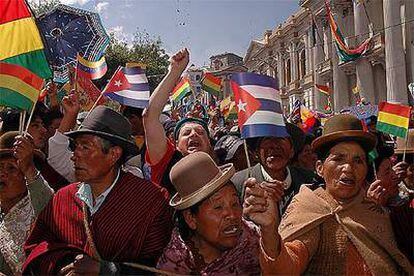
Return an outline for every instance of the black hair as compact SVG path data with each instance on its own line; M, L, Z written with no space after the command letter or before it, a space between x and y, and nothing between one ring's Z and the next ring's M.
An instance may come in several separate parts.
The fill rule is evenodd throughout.
M44 115L43 121L45 126L50 126L53 120L63 118L63 114L60 110L56 109L53 109L48 112L47 113L45 117Z
M183 213L185 210L189 210L191 214L196 214L199 212L199 208L202 203L204 200L184 210L177 210L174 215L175 220L175 224L178 230L180 235L183 240L188 240L192 235L193 237L195 231L190 228L185 220Z
M126 118L130 118L133 115L138 116L136 117L142 118L143 109L134 107L126 106L122 113Z

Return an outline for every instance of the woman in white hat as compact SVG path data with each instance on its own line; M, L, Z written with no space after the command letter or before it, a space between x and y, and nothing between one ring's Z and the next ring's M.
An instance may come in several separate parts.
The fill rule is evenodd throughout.
M258 235L253 226L242 219L242 208L235 188L230 181L235 172L233 164L229 164L218 167L210 156L203 152L197 152L182 158L172 169L170 175L171 180L178 193L170 200L170 205L176 209L177 226L174 230L170 242L159 261L157 268L181 274L216 275L255 275L260 274L259 257L259 240Z

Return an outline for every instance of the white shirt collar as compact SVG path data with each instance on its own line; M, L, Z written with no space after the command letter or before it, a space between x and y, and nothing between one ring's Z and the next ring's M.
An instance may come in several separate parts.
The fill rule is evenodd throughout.
M287 175L284 181L284 188L286 191L290 187L292 183L292 179L290 171L288 167L286 167ZM264 167L261 164L260 166L263 177L265 181L271 182L275 181L266 171Z
M91 187L89 184L82 182L76 194L77 197L86 204L90 211L92 215L97 212L114 186L118 180L120 175L120 170L118 170L117 175L110 187L109 187L95 199L94 203Z

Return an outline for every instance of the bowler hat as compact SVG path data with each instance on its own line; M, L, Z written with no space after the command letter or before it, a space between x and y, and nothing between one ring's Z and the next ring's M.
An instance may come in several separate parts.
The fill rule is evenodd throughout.
M177 192L170 200L170 205L179 210L186 209L198 203L207 198L226 184L235 172L233 164L228 164L218 167L214 161L207 153L201 152L196 152L186 156L173 166L170 173L170 179Z
M15 138L19 135L19 131L9 131L0 136L0 157L7 156L14 156L14 148ZM34 149L33 153L35 158L42 160L45 160L46 158L45 154L41 151L37 149ZM27 134L28 139L34 139L29 135L31 134Z
M89 116L86 117L80 129L65 133L71 139L83 134L95 135L105 139L124 149L124 155L127 159L131 157L139 154L139 150L133 140L131 126L128 120L121 114L105 106L98 106L90 112Z
M240 138L234 135L223 135L217 142L214 147L214 150L221 163L223 163L227 162L233 158L236 152L243 144L243 140Z
M353 141L357 142L368 152L372 150L376 146L377 140L375 135L363 130L362 124L360 120L354 116L349 114L339 114L334 116L327 120L324 126L322 131L322 135L316 139L312 143L312 148L315 152L319 153L323 152L328 151L331 147L340 142L349 141Z

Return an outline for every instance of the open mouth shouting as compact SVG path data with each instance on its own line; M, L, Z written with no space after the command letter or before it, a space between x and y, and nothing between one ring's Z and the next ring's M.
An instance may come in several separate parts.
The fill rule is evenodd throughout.
M231 224L233 225L226 226L222 231L225 236L230 237L234 237L239 235L241 231L241 229L240 225L236 224Z
M351 177L344 176L346 177L342 177L339 179L339 183L342 185L346 186L351 187L355 186L355 180Z
M189 152L193 152L199 150L201 146L201 145L200 141L196 140L190 140L188 143L188 150Z

